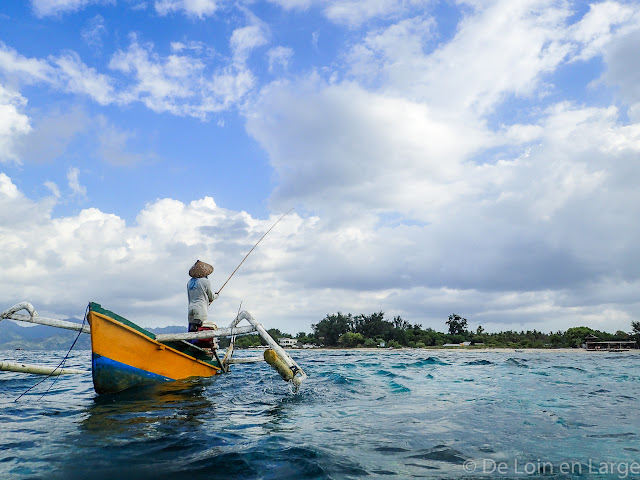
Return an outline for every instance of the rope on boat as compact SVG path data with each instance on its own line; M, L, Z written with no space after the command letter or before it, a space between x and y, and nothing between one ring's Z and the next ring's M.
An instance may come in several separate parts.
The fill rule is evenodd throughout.
M228 347L223 359L222 362L227 365L227 369L225 373L229 371L228 365L232 362L232 357L235 345L236 337L237 336L234 332L234 324L232 323L230 328L231 332L229 347ZM238 312L237 316L239 316L243 302L241 301L239 305Z
M77 335L71 346L66 354L62 360L56 368L55 368L41 380L26 390L13 401L16 402L23 396L31 390L42 383L50 377L55 375L56 378L54 380L44 393L41 395L40 399L42 399L46 393L48 393L51 388L56 382L59 375L53 374L58 370L62 371L65 363L72 350L83 331L79 330ZM88 304L84 315L82 326L84 327L84 325L87 320L87 316L90 308L90 304ZM31 306L32 310L30 313L32 316L37 315Z

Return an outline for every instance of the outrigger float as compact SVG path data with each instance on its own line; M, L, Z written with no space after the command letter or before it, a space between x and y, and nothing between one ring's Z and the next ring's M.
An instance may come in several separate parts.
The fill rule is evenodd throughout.
M228 327L194 332L170 334L155 334L93 302L89 304L86 316L89 325L54 319L40 317L29 302L21 302L0 314L0 318L46 325L91 334L92 376L95 391L99 394L116 393L137 386L151 383L172 381L193 377L208 377L228 372L233 364L258 362L265 361L277 371L284 380L290 382L297 388L307 377L304 371L252 316L246 311L240 312ZM247 358L233 358L235 337L256 332L269 345L263 356ZM81 370L65 369L0 361L0 370L52 375L83 372ZM230 344L221 359L216 346L215 338L230 337ZM16 313L26 309L28 314ZM237 326L244 321L249 325Z

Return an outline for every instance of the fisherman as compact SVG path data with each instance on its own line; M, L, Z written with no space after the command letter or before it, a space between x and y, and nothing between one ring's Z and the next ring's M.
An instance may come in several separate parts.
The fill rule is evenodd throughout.
M188 282L187 290L189 303L188 312L189 332L197 332L207 320L208 314L208 306L219 296L218 293L212 293L211 286L208 276L213 272L214 267L198 259L189 271L190 279Z

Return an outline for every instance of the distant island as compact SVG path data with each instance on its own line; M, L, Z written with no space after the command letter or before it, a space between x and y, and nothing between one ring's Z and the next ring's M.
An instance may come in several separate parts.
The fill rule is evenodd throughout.
M47 350L51 351L68 350L76 339L78 332L41 325L24 324L27 326L20 325L15 322L8 320L2 320L0 323L0 350ZM83 333L78 339L73 350L80 350L91 349L90 336ZM185 331L185 327L174 326L160 328L148 329L154 333L176 333ZM75 322L80 324L83 322L75 318L70 318L65 321Z
M439 332L431 328L424 329L418 324L411 324L399 316L386 320L383 311L357 315L338 313L328 315L318 323L311 326L312 331L308 333L301 331L294 335L272 328L267 331L274 339L292 339L284 342L292 346L343 348L416 348L456 346L462 345L471 347L496 348L580 348L588 339L600 341L640 341L640 322L632 322L632 333L619 331L611 334L583 326L570 328L565 331L546 333L535 330L488 333L480 326L474 331L469 331L467 319L452 313L446 321L447 332ZM64 350L69 348L77 336L76 332L39 325L24 327L8 320L0 321L0 350ZM236 348L249 348L264 345L264 341L257 335L246 335L236 339ZM171 326L149 330L154 333L176 333L186 331L184 326ZM81 334L74 349L90 349L90 336ZM229 339L222 338L219 345L224 348L228 345ZM71 318L67 321L82 323L77 319Z

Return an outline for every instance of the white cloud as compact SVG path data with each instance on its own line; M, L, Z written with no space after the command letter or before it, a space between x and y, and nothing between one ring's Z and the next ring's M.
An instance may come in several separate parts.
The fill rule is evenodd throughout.
M212 56L216 54L215 50L211 47L205 43L200 41L190 41L188 42L171 42L170 45L171 50L178 53L187 51L191 51L197 55L201 55Z
M411 8L424 8L433 2L430 0L410 0L399 2L396 0L326 0L325 14L331 21L355 27L360 25L375 17L386 17L399 15Z
M635 30L638 26L638 8L611 1L606 1L595 4L591 4L589 12L578 22L569 29L569 35L576 41L578 53L573 60L587 60L597 55L601 55L604 49L610 41L627 33L630 29Z
M276 216L262 220L252 218L244 212L233 212L221 208L209 197L186 204L170 199L156 200L139 213L135 226L127 226L122 219L93 208L81 211L78 215L56 218L50 216L50 204L26 199L6 175L0 173L0 215L12 215L0 221L1 260L5 274L0 277L1 303L11 305L23 299L30 299L40 312L51 311L59 316L81 315L84 309L77 299L93 300L145 325L186 325L186 285L189 268L198 257L212 263L216 269L210 280L219 288L250 249L275 221ZM303 310L283 309L282 305L294 300L294 291L286 294L287 283L278 273L293 235L305 222L292 213L281 222L261 244L225 288L222 295L209 310L220 324L231 322L240 302L267 326L288 325L293 328L301 321L306 323L298 328L308 327L312 319ZM36 286L31 280L35 268L42 280ZM27 209L40 213L26 219L23 215Z
M14 82L18 80L29 83L43 82L50 83L55 76L55 72L51 65L45 60L33 58L27 58L21 55L13 49L0 42L0 71L5 73L7 77L11 78Z
M273 72L276 66L280 67L286 71L289 65L289 63L293 55L293 49L287 47L279 46L269 50L267 53L269 65L269 72Z
M81 35L87 44L97 49L102 48L103 43L103 39L107 34L107 30L105 24L104 18L99 14L86 22L85 26L81 29Z
M86 95L102 105L106 105L114 102L114 91L111 80L108 76L96 72L95 69L86 66L75 52L69 52L56 58L52 59L52 63L58 67L58 74L61 80L66 86L66 90L77 94Z
M52 192L53 196L59 199L61 196L60 190L58 186L54 182L50 181L47 181L43 184Z
M199 58L186 55L170 55L163 58L155 52L152 43L140 44L134 36L127 51L118 51L112 58L109 65L111 69L118 71L132 78L132 82L128 89L120 94L119 99L124 103L139 101L155 112L169 112L176 115L205 118L208 113L223 110L240 101L253 88L255 81L253 74L243 65L232 62L215 69L211 74L205 71L207 65ZM236 51L247 53L256 40L249 32L236 37ZM174 44L173 49L178 52L185 50L182 45Z
M220 6L220 0L155 0L155 10L161 15L166 15L175 12L182 12L187 15L202 18L213 15Z
M309 74L290 75L261 89L254 104L251 94L260 81L245 63L253 51L269 42L270 30L260 22L234 30L229 43L234 56L214 65L204 62L205 45L188 41L171 43L171 55L161 55L154 45L133 41L111 58L114 77L102 76L71 53L43 59L28 59L0 45L0 69L15 82L41 83L108 103L142 102L154 111L199 117L241 103L247 116L247 130L266 151L279 181L270 201L273 210L286 211L292 204L316 216L290 215L254 253L212 309L219 318L232 318L240 302L268 325L296 332L335 310L357 313L381 310L439 329L453 310L488 328L517 323L547 331L585 324L610 331L629 328L629 320L640 314L637 292L640 282L639 214L640 92L635 58L637 7L630 3L600 2L573 26L570 4L548 0L464 2L464 15L450 41L438 44L438 18L427 17L426 2L360 2L329 0L316 3L335 22L361 28L371 17L387 24L362 33L350 30L348 52L333 63ZM9 304L27 294L67 316L81 295L138 320L184 323L186 271L197 257L216 264L215 281L219 286L275 218L257 219L245 213L222 209L209 197L186 204L172 199L155 200L142 210L133 225L93 208L61 219L50 216L58 187L48 184L53 196L45 203L28 199L5 174L0 174L0 259L16 282L0 281L0 292ZM551 83L559 66L588 59L602 54L607 70L601 80L618 88L622 108L566 102ZM124 155L135 134L105 122L103 145L113 147L108 157L136 161ZM515 96L537 104L524 120L496 119L491 116ZM161 9L204 17L213 3L157 2ZM30 281L22 271L43 264L48 285L24 289ZM291 50L267 50L270 70L289 61ZM27 120L20 95L6 101L15 107L8 118ZM312 8L306 1L276 0L284 9ZM69 171L69 187L82 196L78 169ZM84 280L98 270L102 275L89 285ZM125 86L124 94L108 89L115 84ZM149 290L138 294L141 282L150 282Z
M127 51L118 51L112 58L109 65L111 69L133 76L136 83L120 96L124 102L141 101L149 108L157 112L164 111L179 113L180 109L180 101L193 96L201 72L204 66L199 60L190 57L173 55L163 58L153 52L153 45L149 44L143 45L139 44L134 36L132 42Z
M211 50L195 44L173 44L173 51L194 51L195 56L173 54L163 57L156 53L152 43L140 44L134 35L128 50L118 50L111 58L108 68L121 75L121 79L101 73L83 63L77 53L70 51L56 57L51 56L46 60L25 57L0 42L0 72L15 83L37 84L42 83L66 92L87 96L102 105L117 104L124 105L139 101L155 112L167 112L181 116L191 116L204 119L208 113L221 111L242 100L255 84L255 77L243 63L251 49L263 43L259 30L238 29L233 41L236 57L218 66L205 63L199 56L203 51L210 56ZM116 90L115 84L121 86L120 90Z
M632 32L618 38L607 45L604 54L604 58L606 65L606 70L603 76L603 80L608 84L618 87L620 96L626 103L631 105L640 103L640 66L637 61L637 50L640 40L640 23L638 30Z
M14 185L9 177L5 174L0 172L0 194L5 198L3 199L8 199L13 200L21 196L21 192L19 192L18 188Z
M199 111L204 112L218 111L226 109L242 100L255 86L256 80L250 70L243 68L229 67L216 73L207 84L207 89L211 94L203 99L203 104L195 109L196 113Z
M363 85L369 85L428 103L431 108L470 115L484 116L493 112L496 106L513 97L535 98L547 94L546 77L566 62L581 61L603 52L605 47L637 29L639 8L606 2L592 6L590 11L574 25L567 25L572 13L567 4L544 0L516 2L498 0L491 2L476 2L474 10L461 20L455 35L450 41L430 52L437 19L418 16L401 20L382 29L368 32L362 41L354 43L347 57L351 77Z
M400 32L386 33L366 40L365 46L381 57L387 87L423 100L435 108L483 115L489 112L508 95L527 96L532 95L540 84L542 75L551 71L565 58L570 48L561 41L564 22L570 11L557 6L556 2L537 2L535 10L531 2L497 2L490 3L480 11L464 19L452 40L431 53L422 55L416 50L428 33L429 23L415 25L410 23ZM409 55L401 53L398 37L406 43L411 36L419 38L410 42ZM399 28L395 26L388 30Z
M116 0L31 0L34 11L36 15L41 17L75 12L83 9L92 4L114 4Z
M86 187L82 186L79 181L79 173L80 173L78 168L73 167L68 170L67 175L68 185L71 190L73 194L82 197L86 197L87 192Z
M9 279L9 273L16 264L26 261L27 257L24 250L27 244L26 239L22 239L23 233L27 230L35 228L48 218L55 203L50 199L39 202L32 201L25 196L5 173L0 172L0 243L7 248L0 249L0 264L6 266L4 278Z
M291 213L270 233L242 266L209 311L222 326L233 318L240 303L265 325L294 333L306 329L334 310L363 314L383 309L389 316L399 314L409 321L443 330L447 315L459 309L473 324L496 330L519 323L548 332L583 324L610 331L629 329L629 320L640 313L636 292L640 284L638 270L637 226L622 231L609 228L638 215L637 203L619 219L595 212L615 212L629 196L630 186L608 201L608 192L574 190L551 219L528 223L522 215L531 219L527 198L557 172L524 189L523 197L496 208L496 199L485 202L471 201L450 210L451 217L430 225L383 225L367 214L354 215L349 225ZM61 316L81 315L84 309L77 299L89 299L147 326L186 324L186 293L187 269L198 257L216 266L211 280L216 289L220 287L251 248L280 215L262 219L221 208L209 197L186 204L173 199L162 199L146 205L132 225L94 208L60 218L51 217L51 202L35 202L25 197L5 174L0 174L0 261L6 274L0 277L1 302L10 305L29 298L40 312L49 311ZM523 177L533 170L529 163L493 167L515 169L510 178L503 176L508 188L527 184ZM572 211L580 202L595 210L589 219L576 217ZM471 172L483 184L496 177L488 172ZM549 196L560 185L554 182L546 188ZM31 281L34 268L42 280L36 284ZM540 152L533 162L539 162L550 152ZM611 174L600 187L611 188Z
M83 63L76 53L69 51L57 57L50 56L47 60L24 57L13 49L0 42L0 71L14 82L23 82L29 84L44 83L61 89L67 92L86 95L103 105L114 102L114 90L110 78L105 75L98 73L92 68Z
M31 131L29 117L20 111L26 106L26 99L18 93L5 88L1 83L0 85L0 163L8 161L21 162L16 150L16 144Z
M497 5L467 18L452 41L429 54L421 49L430 36L431 20L402 21L391 27L371 33L351 51L350 60L359 60L350 82L327 82L315 76L273 84L264 89L248 114L247 129L268 153L279 180L270 205L282 209L289 205L301 205L324 220L313 233L315 253L298 261L296 281L307 289L351 289L357 297L377 306L379 297L414 321L426 309L444 314L462 303L472 311L467 315L495 328L516 321L548 331L583 324L611 331L629 329L628 320L638 314L640 306L627 286L640 286L640 249L633 241L640 233L636 219L640 213L640 198L634 181L640 174L637 159L640 153L640 123L623 123L616 107L598 108L559 102L537 112L531 124L504 125L492 132L485 120L508 95L532 96L541 93L543 77L572 59L574 33L565 27L568 11L553 7L532 14L519 3L509 3L502 12ZM636 68L622 69L630 62L635 33L614 36L604 48L608 83L617 84L628 103L637 102ZM606 285L609 293L618 285L627 293L584 304L593 292ZM488 148L499 150L477 161ZM487 31L499 34L484 38Z
M303 10L309 8L312 4L312 0L267 0L271 3L278 5L283 8L287 10L297 9L301 9Z
M279 184L274 195L275 204L284 208L285 204L301 202L314 211L321 209L349 216L352 211L365 208L371 212L400 211L423 220L432 220L433 206L447 205L463 192L456 186L464 159L479 148L490 145L491 139L485 137L484 131L435 114L424 104L409 101L400 97L373 94L353 84L326 85L314 78L296 88L289 84L275 84L262 92L261 101L248 118L248 130L265 148L279 177ZM416 203L416 195L423 200Z
M232 33L230 40L230 46L232 50L235 61L239 63L244 63L252 50L266 44L268 35L263 26L255 25L251 25L236 29Z

